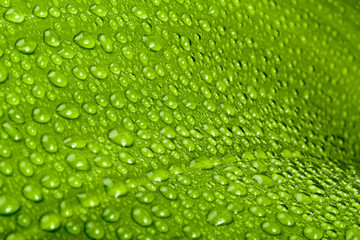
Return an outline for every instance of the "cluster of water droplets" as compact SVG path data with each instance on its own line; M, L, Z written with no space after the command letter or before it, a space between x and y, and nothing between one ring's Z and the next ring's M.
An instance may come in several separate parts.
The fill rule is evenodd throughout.
M360 237L360 210L358 162L353 162L359 155L359 98L356 94L360 89L355 76L359 75L357 35L356 27L341 20L346 8L350 20L355 21L355 12L343 4L333 13L329 1L290 1L286 3L271 1L196 1L184 0L120 1L112 0L79 1L32 1L18 3L14 0L0 0L0 180L0 236L6 240L37 239L272 239L356 239ZM320 10L329 12L328 17L317 17ZM353 53L347 46L349 42L355 45Z

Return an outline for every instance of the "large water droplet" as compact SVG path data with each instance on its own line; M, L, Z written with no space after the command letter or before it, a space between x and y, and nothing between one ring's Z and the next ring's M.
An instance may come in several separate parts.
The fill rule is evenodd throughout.
M16 50L20 52L21 53L25 54L29 54L29 55L34 53L37 46L37 42L32 40L28 38L21 38L16 41L15 46Z
M80 32L74 36L74 42L79 46L86 49L91 49L95 47L96 41L96 39L88 32L82 31Z
M5 11L3 16L5 20L6 20L13 23L21 23L25 20L25 16L24 12L17 8L10 8L6 12Z
M108 132L108 136L111 141L116 144L125 147L131 147L134 141L134 139L131 133L130 132L120 128L115 128L117 129L113 129Z
M0 215L7 216L15 214L19 210L21 206L19 201L16 199L10 196L6 195L2 195L1 197L0 195Z

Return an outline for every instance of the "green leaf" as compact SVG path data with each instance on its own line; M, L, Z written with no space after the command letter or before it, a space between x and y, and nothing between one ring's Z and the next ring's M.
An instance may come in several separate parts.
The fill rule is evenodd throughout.
M360 37L359 4L352 0L289 0L283 1L261 0L170 0L33 1L0 0L0 156L0 239L10 240L27 239L290 239L360 239L359 159L360 155Z

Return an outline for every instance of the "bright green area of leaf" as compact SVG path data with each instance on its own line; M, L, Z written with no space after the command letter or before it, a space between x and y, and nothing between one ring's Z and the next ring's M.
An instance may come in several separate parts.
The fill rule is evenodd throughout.
M68 0L40 1L0 0L0 238L8 240L35 239L186 239L360 239L359 159L360 155L360 81L360 6L357 1L313 0L258 1L252 0L175 0L128 1L120 0Z

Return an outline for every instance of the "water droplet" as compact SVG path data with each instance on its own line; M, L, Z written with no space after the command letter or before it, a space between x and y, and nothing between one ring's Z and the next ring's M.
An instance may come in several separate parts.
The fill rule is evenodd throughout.
M4 82L8 79L9 74L8 71L6 67L0 64L0 84Z
M74 42L79 46L86 49L90 49L94 48L96 43L96 39L88 32L84 31L82 31L80 32L74 36Z
M307 194L299 192L300 193L295 193L294 196L296 200L300 203L305 204L311 204L312 202L312 200Z
M25 20L25 16L24 12L17 8L10 8L5 12L3 16L5 20L6 20L13 23L21 23Z
M227 191L230 193L234 195L241 196L245 196L247 193L247 189L238 183L232 183L228 186Z
M131 10L133 14L137 17L141 19L146 19L148 16L146 9L143 7L138 6L134 6Z
M132 165L136 163L135 159L130 153L126 152L120 152L119 155L119 159L124 163Z
M112 167L112 162L110 158L107 156L102 155L95 157L93 161L94 161L94 163L97 167L104 168L108 168Z
M1 197L0 195L0 215L5 216L9 216L14 214L18 211L19 211L21 207L20 202L16 199L10 196L6 195L2 195Z
M29 226L31 224L31 220L30 216L23 214L21 214L17 216L16 221L19 226L24 227L24 228Z
M60 217L56 214L52 213L48 213L44 215L40 218L40 220L39 225L42 230L50 232L55 231L59 229L61 225L61 221Z
M35 185L30 184L23 186L22 192L25 198L31 201L35 202L39 202L43 201L43 195L41 189Z
M191 239L197 239L201 238L202 234L199 227L195 225L186 225L183 227L183 231L185 235L185 236Z
M160 37L156 36L143 36L142 39L145 45L148 49L156 52L161 50L163 46L163 42Z
M70 148L77 149L82 149L86 147L87 145L87 140L82 138L79 136L69 136L71 137L66 137L63 141L64 145Z
M266 221L261 224L261 228L262 228L264 232L268 233L270 235L279 235L283 232L282 231L280 227L277 223L268 221Z
M111 141L116 144L125 147L130 147L133 145L134 139L131 133L130 132L120 128L115 128L117 129L113 129L108 132L108 136Z
M27 177L29 177L33 176L34 172L34 169L31 163L27 160L22 160L18 162L18 166L19 172L23 175Z
M253 214L254 216L259 217L265 217L266 213L265 209L263 207L259 206L255 206L257 205L249 207L249 212Z
M106 68L101 66L91 66L90 69L91 74L96 78L100 80L102 80L106 78L108 74L108 72Z
M171 216L170 210L166 208L166 207L158 205L154 205L151 209L152 213L157 217L162 218L166 218Z
M100 5L95 4L90 7L90 11L94 14L100 17L104 17L106 16L108 12L107 9Z
M0 6L7 8L10 7L11 3L11 1L9 0L1 0L0 2Z
M231 224L233 221L233 216L231 212L228 209L224 208L214 208L208 213L207 218L207 222L214 226L218 226Z
M108 195L109 195L116 198L121 197L126 195L129 191L125 183L121 182L122 181L118 182L114 181L108 178L107 178L103 180L104 186L105 184L105 189Z
M145 77L146 78L149 80L154 80L156 76L156 73L153 68L149 67L145 67L144 69L143 67L143 74Z
M124 56L125 57L130 60L132 59L134 55L134 51L129 47L126 46L122 48L122 53Z
M105 221L112 223L118 221L120 218L120 213L110 208L105 208L103 212L102 217Z
M90 222L86 222L85 227L85 232L87 236L91 239L102 239L105 235L105 230L103 226L102 226L100 222L88 221Z
M144 204L148 204L152 203L155 199L155 195L153 193L149 192L140 192L135 195L135 196L138 201Z
M37 107L33 109L32 113L32 117L35 122L42 123L47 123L51 120L51 116L50 112L43 108L42 108Z
M67 178L67 182L69 185L70 186L74 188L78 188L82 187L83 183L81 179L75 175L74 176L70 176Z
M80 171L88 171L90 168L90 166L87 159L84 155L76 153L69 153L66 157L66 161L67 163L72 169Z
M290 227L295 225L295 221L293 217L289 214L285 212L281 212L283 213L278 213L276 214L276 218L279 222L285 226Z
M58 35L55 31L51 29L48 29L44 31L43 39L46 44L52 47L58 47L60 44L60 39Z
M57 153L58 151L58 146L57 142L53 136L49 134L43 134L41 138L41 144L45 151L49 153Z
M170 175L168 171L164 169L156 169L158 170L148 172L146 175L149 179L150 180L154 182L162 182L168 180L168 179Z
M37 17L43 19L44 19L48 16L48 12L46 7L37 5L33 8L33 14Z
M252 177L258 184L259 184L263 186L269 187L270 188L274 186L274 183L271 178L268 177L264 175L260 174L257 174Z
M307 238L313 240L322 239L324 234L323 233L321 230L313 226L308 226L306 227L305 227L303 231L303 235Z
M76 235L80 234L80 233L82 230L82 228L79 223L78 223L74 221L70 220L70 221L66 223L64 227L67 232L72 235Z
M55 189L59 187L61 182L60 178L54 175L47 174L41 178L40 183L46 188L51 189Z
M48 80L55 86L60 88L64 87L68 85L68 80L66 76L60 72L58 71L53 71L53 70L49 72L47 78L48 76Z
M64 118L69 119L75 119L79 117L80 116L80 112L78 108L74 105L71 103L63 103L59 105L58 106L56 110L59 115Z
M37 47L37 42L32 40L28 38L21 38L16 41L15 46L16 50L20 52L20 53L27 54L34 54L35 50Z
M204 31L209 32L211 29L210 23L206 20L200 20L199 22L200 26Z
M23 138L23 136L22 134L12 123L8 122L4 122L2 125L3 130L9 135L12 140L16 142L20 142Z
M122 240L129 240L133 238L133 232L132 232L126 227L119 227L116 232L117 237Z
M132 209L131 215L134 221L141 226L144 227L150 226L153 222L152 218L149 212L145 209L140 207L137 207Z
M77 194L77 198L79 202L83 207L88 208L94 208L100 205L100 199L95 194L91 193L80 193L82 194Z
M113 46L111 38L110 39L107 35L103 34L100 34L98 37L98 39L103 50L108 53L112 53L113 51Z

